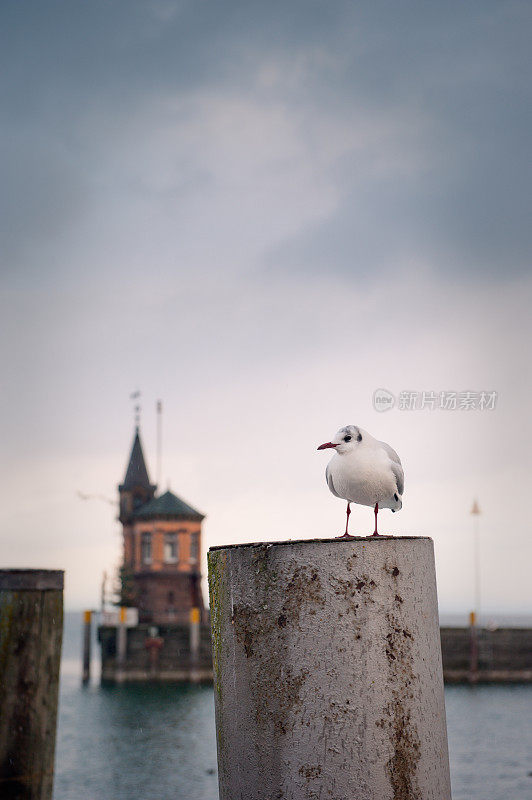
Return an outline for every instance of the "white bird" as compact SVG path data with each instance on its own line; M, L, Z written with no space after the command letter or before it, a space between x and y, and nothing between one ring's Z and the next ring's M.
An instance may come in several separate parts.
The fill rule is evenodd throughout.
M404 489L404 474L399 456L389 445L376 439L364 430L354 425L348 425L337 432L331 441L318 446L318 450L333 448L336 452L326 468L326 479L329 489L336 497L347 500L347 517L345 534L341 538L352 538L348 532L350 502L374 507L375 527L374 536L378 536L377 525L377 516L379 508L389 508L394 512L402 508L402 497Z

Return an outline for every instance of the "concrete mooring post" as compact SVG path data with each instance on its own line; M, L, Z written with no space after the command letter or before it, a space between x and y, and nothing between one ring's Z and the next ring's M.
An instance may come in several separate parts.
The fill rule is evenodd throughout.
M338 800L451 800L433 545L432 540L424 537L373 537L345 540L325 539L210 548L209 569L220 800L304 800L326 796Z
M0 569L0 797L4 800L50 800L52 796L59 674L63 619L63 571L32 569Z

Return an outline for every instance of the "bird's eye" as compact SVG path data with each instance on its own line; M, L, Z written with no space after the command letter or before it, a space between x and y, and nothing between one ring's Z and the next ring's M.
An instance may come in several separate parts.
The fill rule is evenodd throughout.
M345 436L343 440L344 442L348 442L351 441L352 436Z

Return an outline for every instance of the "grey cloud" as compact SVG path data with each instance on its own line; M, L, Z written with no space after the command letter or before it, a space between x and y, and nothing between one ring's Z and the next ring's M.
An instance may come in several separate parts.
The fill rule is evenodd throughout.
M301 116L302 133L316 150L328 146L316 136L316 121L325 117L332 129L356 123L357 116L385 115L393 129L395 119L419 120L420 132L381 144L385 151L394 145L399 157L415 160L418 149L420 166L415 175L375 174L370 161L379 153L353 152L327 167L340 195L337 211L265 255L265 269L297 269L311 274L328 268L343 274L386 269L400 258L422 258L443 271L454 268L470 272L517 273L527 268L530 249L529 227L524 217L529 198L530 170L527 149L530 131L527 30L531 12L527 2L459 3L307 2L191 2L63 2L4 3L2 7L3 113L11 129L22 133L17 146L6 156L10 207L9 232L12 252L57 234L75 215L99 200L88 173L97 168L107 144L85 125L93 110L100 118L122 117L154 98L204 90L225 91L281 103ZM280 74L271 85L260 81L263 65L276 64ZM176 176L176 190L166 189L169 197L183 189L183 179ZM196 184L208 191L212 178L206 175Z
M2 159L0 165L0 232L4 269L17 268L26 256L36 240L41 243L47 242L63 235L75 221L79 219L86 207L87 187L82 173L62 151L49 142L45 144L36 137L30 138L19 133L16 141L4 142Z
M530 204L531 167L528 152L531 131L530 64L528 37L531 9L522 3L442 5L424 4L417 15L404 13L404 5L397 4L384 23L379 25L379 4L365 6L364 23L366 35L361 37L324 107L345 121L340 105L353 112L387 111L392 129L396 120L411 119L413 132L418 120L419 130L410 141L403 135L394 146L410 162L419 151L419 170L411 176L391 168L385 175L372 171L372 160L378 155L371 147L341 160L343 196L334 215L271 251L265 259L266 269L298 269L310 274L329 271L360 276L391 267L402 260L422 260L438 269L476 275L481 272L502 278L528 271L532 241L526 212ZM326 94L327 86L320 85L320 98ZM383 156L391 143L384 143Z
M297 269L311 274L329 271L370 277L375 271L389 271L398 265L418 261L446 272L457 272L473 277L480 273L501 279L529 271L532 237L528 217L530 185L529 180L530 168L522 153L509 149L504 154L494 153L488 158L479 144L479 151L471 153L469 159L450 156L452 164L436 153L427 171L419 175L391 174L379 177L371 176L355 155L344 167L354 177L336 212L328 219L270 251L265 258L266 270Z

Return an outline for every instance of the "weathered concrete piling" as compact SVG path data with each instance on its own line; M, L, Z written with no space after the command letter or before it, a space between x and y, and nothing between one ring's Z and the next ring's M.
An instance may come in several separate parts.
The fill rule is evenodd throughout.
M50 800L52 793L60 658L62 638L63 610L63 571L13 569L0 571L0 797L4 800Z
M336 800L451 800L433 546L432 539L411 537L372 537L349 540L324 539L211 548L209 552L209 568L220 800L298 800L327 797Z

